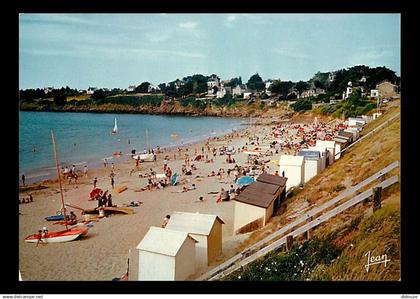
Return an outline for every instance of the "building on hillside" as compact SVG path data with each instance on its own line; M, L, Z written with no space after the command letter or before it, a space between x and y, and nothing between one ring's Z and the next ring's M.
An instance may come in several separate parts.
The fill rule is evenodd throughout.
M257 181L247 186L244 191L239 194L234 200L234 224L233 226L234 234L250 232L261 227L265 226L272 216L276 214L280 206L281 202L285 199L287 178L268 174L261 174L257 179Z
M97 87L90 87L88 88L86 93L89 94L93 94L97 89L98 91Z
M44 91L45 94L47 94L53 91L54 88L52 87L44 87L43 91Z
M208 79L207 83L208 89L212 89L214 87L220 87L220 79L217 75L213 75Z
M372 89L370 92L370 96L373 97L379 97L379 91L376 89Z
M384 98L389 97L393 97L398 95L398 86L388 81L384 81L376 85L376 90L377 88L380 97Z
M250 99L253 94L254 93L247 91L249 92L244 92L243 94L243 98L246 99Z
M196 246L196 269L205 268L216 260L222 253L222 226L225 222L216 215L181 212L173 212L171 217L165 228L177 231L182 231L188 233L191 237L197 241Z
M329 82L333 82L334 81L336 77L336 73L334 72L330 72L329 75L329 79L328 77Z
M129 85L127 89L128 92L134 92L136 88L136 85Z
M300 156L286 155L281 155L279 161L279 172L281 176L287 177L286 192L290 190L293 187L299 186L304 183L305 171L304 162L304 157Z
M232 91L232 95L235 96L240 96L244 94L247 90L246 86L242 84L239 84L233 88Z
M298 98L313 97L315 97L321 94L325 94L325 90L321 88L313 88L315 87L311 88L302 92L303 93L298 94Z
M151 83L148 87L148 93L150 93L160 91L160 88L159 87L152 84Z
M216 93L216 97L218 98L222 98L227 94L232 94L232 88L230 87L223 87L221 86Z
M306 183L311 179L321 172L321 155L319 151L301 150L298 154L298 156L303 156L305 161L304 162L304 183Z
M352 83L353 82L349 81L345 92L343 92L343 96L342 97L343 99L347 99L353 91L353 88Z
M196 250L195 248L197 241L185 232L156 227L152 226L137 247L138 251L138 280L143 281L181 281L186 279L195 273L195 258Z

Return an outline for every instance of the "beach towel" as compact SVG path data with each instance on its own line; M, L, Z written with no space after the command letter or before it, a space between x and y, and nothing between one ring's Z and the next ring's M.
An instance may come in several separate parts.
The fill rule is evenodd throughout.
M178 174L175 172L172 176L171 180L171 184L174 186L175 186L177 182Z
M126 186L123 186L116 188L116 192L119 193L121 193L128 189L128 187Z

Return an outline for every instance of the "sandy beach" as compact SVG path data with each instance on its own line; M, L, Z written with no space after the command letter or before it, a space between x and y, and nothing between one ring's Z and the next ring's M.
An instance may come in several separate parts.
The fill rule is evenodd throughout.
M213 163L207 163L203 160L190 162L197 168L191 175L182 175L182 166L185 161L186 146L179 153L178 149L168 150L158 154L156 162L145 162L140 164L140 170L130 174L135 165L134 160L115 164L115 188L126 186L127 190L119 194L111 188L109 175L111 170L110 166L89 170L87 178L82 177L75 183L63 182L65 202L86 209L97 207L97 201L89 201L89 194L93 187L94 176L98 178L98 187L111 193L114 205L122 206L133 201L141 201L140 207L133 207L134 215L112 215L94 222L87 236L71 242L42 245L37 246L33 243L26 243L24 239L45 226L51 231L63 229L64 226L45 221L44 217L56 214L61 205L58 181L42 182L46 189L30 191L35 201L19 205L19 266L23 280L59 280L84 281L111 280L124 274L127 269L128 252L130 248L135 248L151 226L161 226L165 216L176 211L205 213L218 215L226 223L223 227L223 254L220 259L225 259L235 253L236 248L247 238L247 234L233 236L234 201L216 203L217 194L208 194L220 192L221 188L229 189L231 183L236 187L233 174L227 175L227 168L232 169L235 164L226 162L227 155L219 155L219 149ZM222 146L232 146L236 149L241 148L249 142L251 136L258 136L260 145L267 145L272 138L272 118L258 120L264 124L245 128L235 133L210 141L209 147L218 149ZM148 174L152 168L157 174L163 173L163 158L169 156L169 167L180 175L179 180L186 183L173 186L168 186L160 190L135 192L139 189L146 186L148 179L139 177L139 173ZM196 151L200 155L204 147L204 155L213 158L204 141L188 146L189 158L193 159ZM268 162L272 160L278 160L282 152L264 157L267 172L273 175L278 166ZM241 152L233 155L238 165L245 165L248 156ZM221 168L225 170L221 180L218 176L208 177L212 170L216 172ZM181 193L183 187L190 187L194 183L197 189ZM82 219L81 210L68 208L75 212L79 219ZM27 196L28 192L20 192L20 198ZM255 145L248 145L248 149L254 149ZM309 120L297 120L303 124ZM296 132L291 130L288 134L292 135ZM204 201L198 200L201 195Z

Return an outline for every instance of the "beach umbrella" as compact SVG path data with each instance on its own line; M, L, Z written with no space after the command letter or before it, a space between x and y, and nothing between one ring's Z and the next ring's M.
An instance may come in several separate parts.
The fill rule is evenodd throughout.
M255 178L250 176L245 176L238 178L236 182L237 185L242 186L248 185L254 182L255 182Z

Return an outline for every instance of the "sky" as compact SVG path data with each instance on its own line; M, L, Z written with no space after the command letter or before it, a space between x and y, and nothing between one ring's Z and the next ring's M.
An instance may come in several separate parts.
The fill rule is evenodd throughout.
M327 72L362 64L372 67L385 66L400 74L400 14L394 14L21 14L19 18L19 89L68 86L72 88L86 89L90 86L113 88L124 88L147 81L157 85L195 74L210 75L216 73L222 80L241 76L244 83L256 72L264 79L275 79L296 81L309 79L318 71Z

